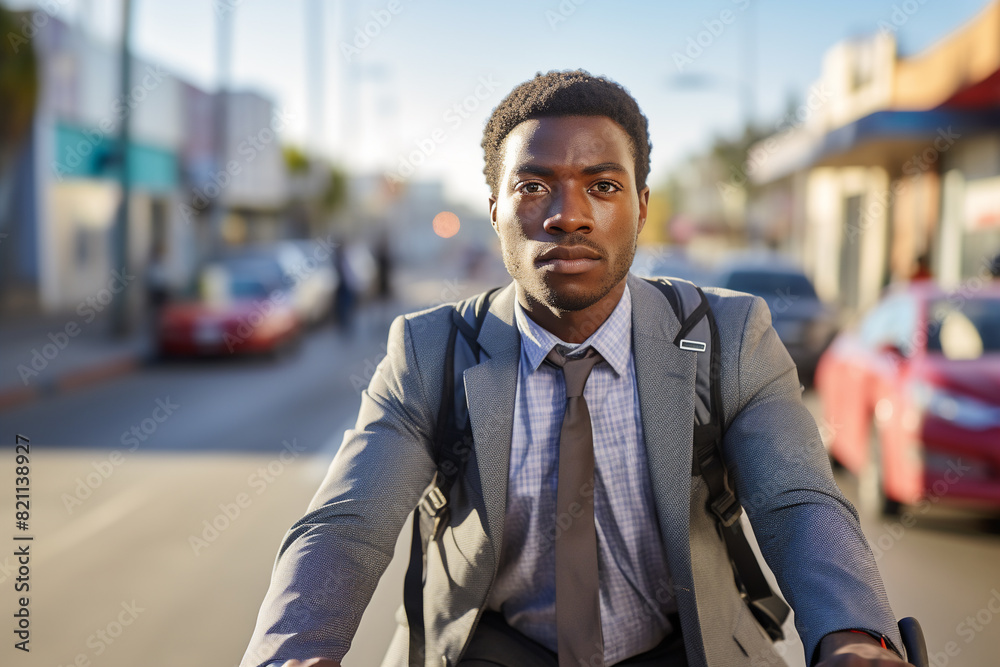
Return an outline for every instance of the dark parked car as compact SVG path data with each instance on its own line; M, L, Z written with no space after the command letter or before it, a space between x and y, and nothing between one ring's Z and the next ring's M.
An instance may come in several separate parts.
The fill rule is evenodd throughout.
M664 245L662 246L641 246L637 249L631 269L636 275L646 277L675 277L687 280L697 285L702 286L709 284L712 273L710 268L692 256L683 248Z
M767 303L771 313L773 326L798 367L800 380L806 385L810 385L820 356L837 333L836 313L833 308L820 300L811 282L803 272L792 264L779 258L769 256L752 260L728 261L721 264L722 269L708 284L761 296Z

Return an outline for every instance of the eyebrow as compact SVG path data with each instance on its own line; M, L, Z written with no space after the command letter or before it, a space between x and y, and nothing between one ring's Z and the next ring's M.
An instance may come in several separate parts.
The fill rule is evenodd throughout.
M606 162L584 167L581 171L586 175L592 175L609 171L614 172L618 172L627 174L627 170L621 164L614 162ZM515 173L520 174L532 174L545 177L550 177L554 175L555 171L548 167L536 164L529 163L518 168Z

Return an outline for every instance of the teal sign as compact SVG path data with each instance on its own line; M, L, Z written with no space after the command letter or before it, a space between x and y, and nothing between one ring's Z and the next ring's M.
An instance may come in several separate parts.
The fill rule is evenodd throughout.
M56 145L55 156L51 163L51 168L57 181L68 179L118 179L120 172L115 158L116 138L113 134L106 134L97 129L83 128L59 122L56 127ZM129 176L133 188L155 193L167 193L176 189L179 183L177 158L174 152L147 144L131 142L128 147Z

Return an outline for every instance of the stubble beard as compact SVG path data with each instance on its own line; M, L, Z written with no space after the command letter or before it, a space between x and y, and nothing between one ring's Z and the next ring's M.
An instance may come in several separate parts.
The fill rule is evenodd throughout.
M545 274L534 270L533 262L529 259L524 264L507 244L503 245L502 255L505 266L512 278L530 298L554 310L571 312L582 311L600 301L626 277L631 267L635 252L635 241L630 251L617 257L602 281L595 289L585 293L577 291L560 291L547 279Z

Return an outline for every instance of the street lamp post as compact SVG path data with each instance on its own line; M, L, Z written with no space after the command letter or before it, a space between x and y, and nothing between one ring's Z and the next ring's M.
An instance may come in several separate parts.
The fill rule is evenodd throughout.
M129 166L130 119L132 114L127 113L122 116L116 151L119 173L121 196L114 228L114 246L117 267L127 276L129 260L129 232L131 177ZM131 67L130 42L132 7L131 0L122 0L122 32L120 52L120 83L121 99L128 99L131 82ZM112 301L112 322L113 334L117 337L127 336L131 330L131 323L129 313L129 292L128 287Z

